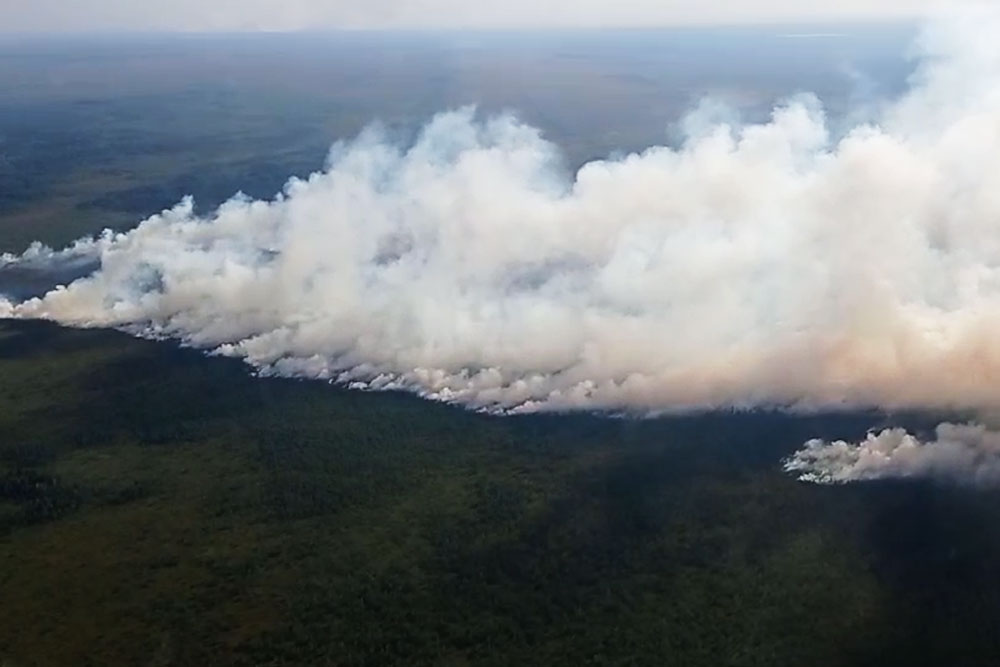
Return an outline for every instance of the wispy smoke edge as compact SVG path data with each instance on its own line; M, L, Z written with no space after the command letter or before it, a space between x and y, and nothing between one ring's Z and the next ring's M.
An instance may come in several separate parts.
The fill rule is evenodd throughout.
M235 198L207 217L196 215L190 198L127 232L82 240L59 252L35 244L24 255L0 257L0 270L99 262L99 269L37 298L0 300L0 317L45 318L73 326L115 327L244 359L262 373L317 378L369 389L405 389L436 400L503 412L574 409L649 412L728 407L995 407L1000 401L1000 352L992 335L1000 325L1000 237L994 227L1000 204L1000 49L995 38L997 22L979 17L932 28L922 42L927 59L908 94L841 138L832 140L819 101L806 95L779 105L769 123L741 126L689 118L690 136L681 148L654 147L622 159L591 162L567 183L555 148L513 117L480 119L472 108L440 114L410 146L397 147L373 129L335 149L326 170L292 182L272 202Z

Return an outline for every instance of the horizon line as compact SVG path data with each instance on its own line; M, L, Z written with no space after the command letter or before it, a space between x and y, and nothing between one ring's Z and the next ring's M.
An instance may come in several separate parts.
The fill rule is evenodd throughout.
M895 16L880 18L866 17L840 18L833 20L779 20L732 22L691 22L658 24L560 25L461 26L357 27L347 26L292 29L270 29L242 28L221 30L217 29L122 29L116 28L85 30L0 30L0 39L42 39L96 37L106 38L125 37L242 37L265 36L301 36L385 34L435 35L520 34L591 32L651 32L663 30L755 30L771 28L787 30L791 28L824 27L823 31L791 31L779 36L793 38L831 38L848 36L848 33L828 30L832 27L851 28L901 27L918 25L922 19L917 16L905 17Z

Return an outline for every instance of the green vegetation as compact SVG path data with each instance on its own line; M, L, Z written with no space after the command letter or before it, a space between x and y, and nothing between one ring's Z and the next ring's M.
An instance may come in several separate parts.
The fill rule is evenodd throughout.
M828 488L800 484L779 472L778 460L809 436L856 434L877 421L874 415L797 418L763 414L719 414L641 421L583 416L488 417L402 395L349 392L322 383L252 378L241 364L109 332L65 330L45 323L7 323L0 326L0 657L11 665L383 665L388 664L697 665L987 664L1000 653L993 628L1000 617L1000 579L994 566L1000 534L997 495L907 483Z
M253 378L242 364L106 331L66 330L47 323L0 322L0 667L223 665L653 665L657 666L992 665L1000 663L1000 493L892 482L827 489L799 483L780 472L780 460L811 437L853 437L887 418L872 414L796 417L771 414L712 414L641 421L578 415L501 418L479 415L400 394L351 392L317 382ZM258 197L274 193L289 175L316 169L332 139L351 135L376 116L401 133L440 109L476 101L488 110L515 108L566 148L568 166L600 154L657 143L679 110L711 89L754 107L799 88L838 91L843 58L793 58L773 49L770 61L745 33L701 42L637 31L615 41L568 35L436 45L418 39L392 44L331 43L328 36L292 41L191 40L0 47L0 252L18 251L35 238L57 245L108 226L125 227L190 193L206 208L240 189ZM922 429L936 419L907 415L892 420ZM753 59L717 54L740 45ZM796 40L804 50L827 40ZM23 279L7 271L7 288Z

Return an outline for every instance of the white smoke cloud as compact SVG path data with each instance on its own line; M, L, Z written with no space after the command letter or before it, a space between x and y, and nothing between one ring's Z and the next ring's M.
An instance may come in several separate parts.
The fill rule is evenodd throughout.
M799 475L799 480L827 484L833 484L887 478L929 478L983 486L1000 484L1000 434L981 425L943 423L937 427L935 438L924 442L902 429L896 428L868 434L866 439L858 443L835 441L811 440L784 463L785 470Z
M330 379L366 388L406 388L431 398L492 410L600 409L645 412L728 406L997 407L1000 395L1000 139L1000 22L981 16L931 29L923 41L925 61L911 91L872 122L832 140L819 101L805 96L780 105L766 125L686 124L698 130L679 148L653 147L623 159L591 162L571 177L563 172L558 151L536 131L508 116L480 120L470 108L441 114L430 122L412 146L400 148L374 129L333 149L326 170L290 183L273 202L236 197L208 216L196 215L190 199L145 221L132 231L83 241L59 254L36 247L10 262L65 262L68 254L99 259L99 270L36 299L0 301L0 316L49 319L69 325L121 327L144 335L175 337L192 346L244 359L264 373Z
M12 253L0 253L0 269L10 266L16 266L20 268L33 268L41 270L56 265L64 265L94 260L100 257L102 248L114 240L110 231L105 231L101 236L94 238L84 238L76 241L62 250L55 251L38 242L34 242L20 256Z

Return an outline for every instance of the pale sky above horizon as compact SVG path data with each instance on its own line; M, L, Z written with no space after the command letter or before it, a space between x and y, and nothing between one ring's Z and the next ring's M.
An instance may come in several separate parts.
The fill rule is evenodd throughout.
M845 0L822 3L805 3L797 0L504 0L283 0L0 0L0 32L174 31L285 31L327 29L461 28L638 26L786 22L813 22L915 18L924 14L934 6L934 0Z

